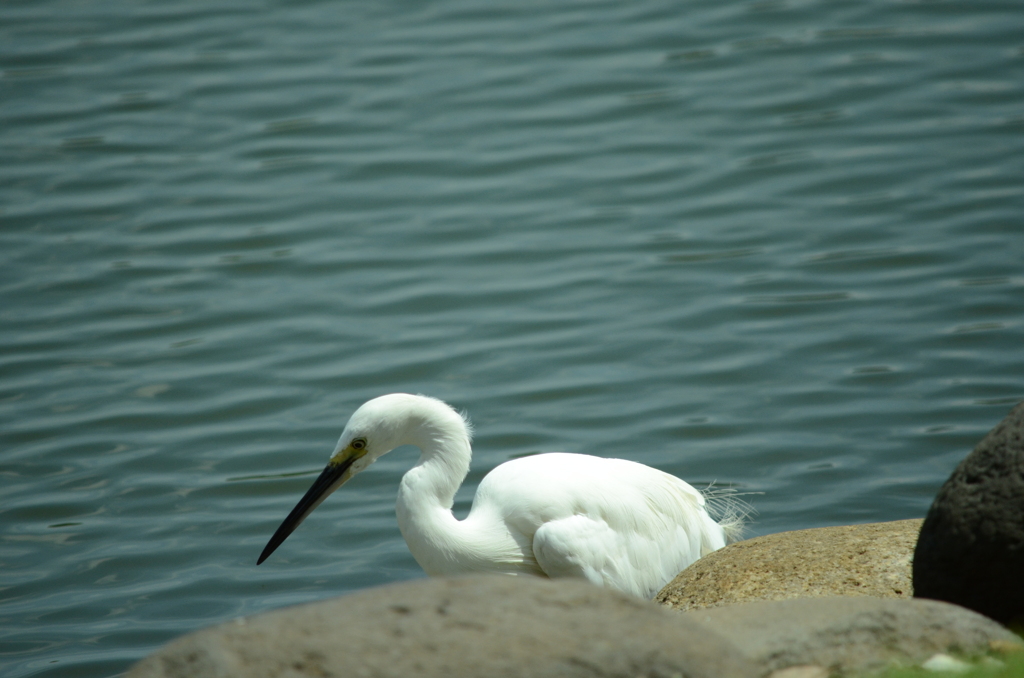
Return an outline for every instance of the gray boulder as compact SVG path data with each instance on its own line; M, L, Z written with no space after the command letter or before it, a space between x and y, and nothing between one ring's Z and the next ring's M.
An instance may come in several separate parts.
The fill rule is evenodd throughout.
M938 653L982 653L993 649L1008 650L1021 647L1019 638L992 620L966 609L951 604L925 600L863 597L822 597L745 603L685 612L680 615L706 625L708 629L732 640L764 673L795 667L810 675L873 671L892 663L918 664Z
M977 611L1005 624L1024 623L1024 403L1020 403L977 446L955 470L940 490L925 519L914 554L913 573L915 596L948 601Z
M469 676L503 677L684 676L691 678L756 678L760 673L730 643L698 623L647 602L576 580L553 581L530 577L477 576L452 579L424 579L367 590L328 601L283 609L228 623L180 638L132 667L127 678L234 678L352 676L442 678Z

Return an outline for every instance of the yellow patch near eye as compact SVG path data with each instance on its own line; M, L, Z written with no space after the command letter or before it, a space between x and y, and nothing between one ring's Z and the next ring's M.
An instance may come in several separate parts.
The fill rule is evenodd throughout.
M336 453L328 462L332 466L353 461L365 455L367 452L365 444L361 447L357 448L350 444L350 445Z

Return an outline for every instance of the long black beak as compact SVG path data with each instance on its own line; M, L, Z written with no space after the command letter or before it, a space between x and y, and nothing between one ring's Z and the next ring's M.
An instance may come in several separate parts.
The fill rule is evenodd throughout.
M345 473L357 458L353 457L337 463L329 464L320 475L302 498L285 519L273 535L259 557L257 565L261 564L275 551L312 511L346 480Z

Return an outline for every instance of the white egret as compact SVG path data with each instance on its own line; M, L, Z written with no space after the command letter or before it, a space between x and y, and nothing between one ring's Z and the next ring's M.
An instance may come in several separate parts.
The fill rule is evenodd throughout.
M469 515L460 522L452 513L453 498L468 472L471 458L470 425L461 415L439 399L407 394L390 394L365 402L350 418L325 469L273 535L256 564L262 563L326 497L384 454L401 445L416 445L422 454L415 466L402 477L397 498L397 523L415 559L430 576L481 572L579 578L648 599L683 569L702 556L724 546L738 534L745 512L741 508L717 522L707 512L705 497L683 480L636 462L565 453L549 453L515 459L495 467L480 483Z

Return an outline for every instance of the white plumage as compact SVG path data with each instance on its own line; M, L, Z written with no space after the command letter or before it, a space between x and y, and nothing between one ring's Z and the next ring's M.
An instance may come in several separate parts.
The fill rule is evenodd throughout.
M683 480L636 462L575 454L551 453L520 458L499 465L481 480L469 515L460 522L451 512L454 496L468 472L471 456L470 429L463 417L439 399L395 393L368 401L351 416L327 467L270 540L258 562L267 558L324 498L378 458L400 445L414 445L422 451L418 463L401 478L396 507L399 527L415 559L430 576L481 572L579 578L648 599L694 560L725 545L739 532L744 513L741 502L731 502L736 509L719 524L707 513L705 497Z

